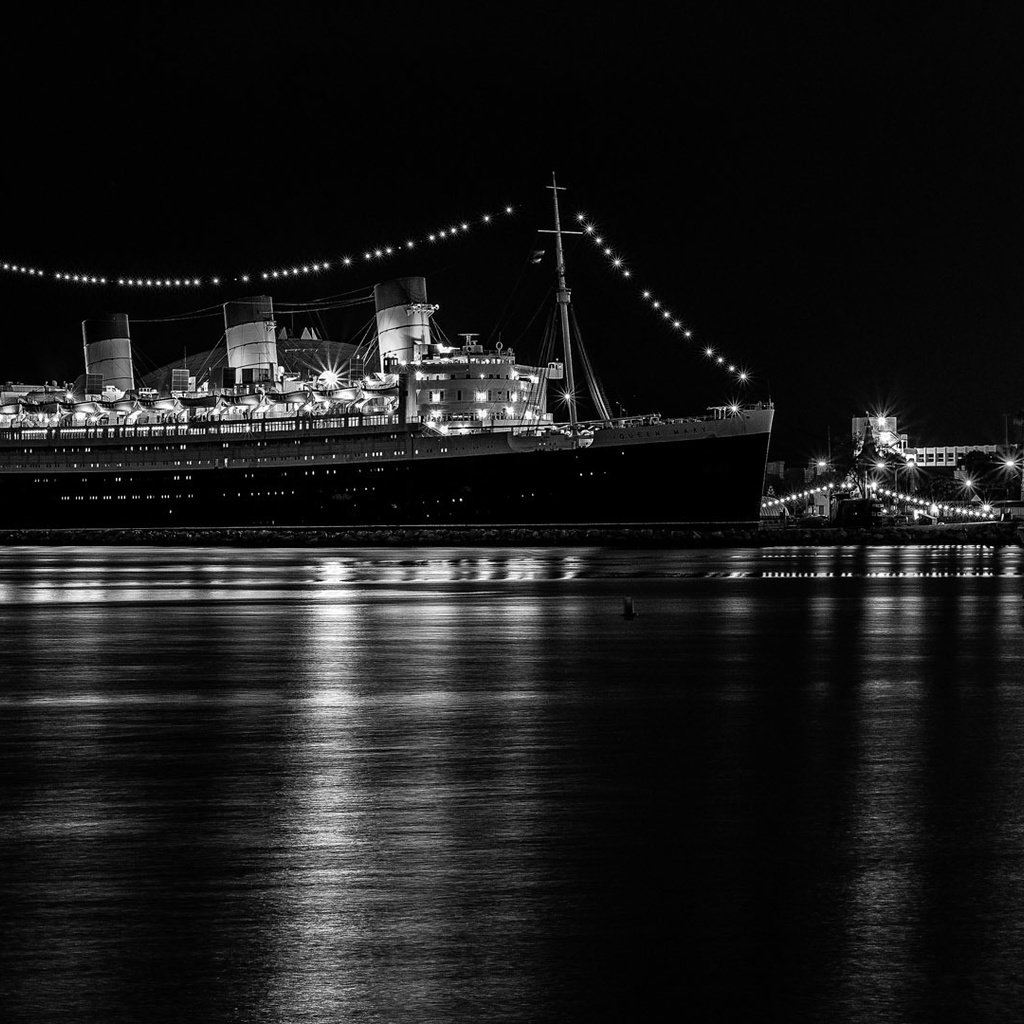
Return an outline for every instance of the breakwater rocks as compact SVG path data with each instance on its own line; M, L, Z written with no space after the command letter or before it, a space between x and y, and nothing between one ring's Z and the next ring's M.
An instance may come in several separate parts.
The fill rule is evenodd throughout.
M1018 522L991 522L855 529L820 527L802 529L795 525L784 529L735 526L674 527L665 525L651 526L517 526L269 527L248 527L93 529L25 529L0 531L0 545L119 545L273 547L464 546L605 546L647 548L689 548L866 545L980 545L987 546L1024 545L1024 531Z

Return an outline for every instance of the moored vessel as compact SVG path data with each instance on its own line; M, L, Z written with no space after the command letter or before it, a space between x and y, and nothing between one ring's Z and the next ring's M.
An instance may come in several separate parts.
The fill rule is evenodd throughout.
M614 416L584 360L595 416L579 419L567 288L557 187L553 185L560 357L524 362L499 342L485 347L471 334L455 345L437 330L423 277L402 277L373 287L374 330L360 343L330 343L310 331L295 339L277 327L271 296L257 295L224 303L224 346L141 379L135 373L128 316L121 314L83 321L85 372L72 386L5 385L0 400L0 527L480 524L678 524L757 521L773 413L770 404L716 406L693 417ZM566 418L557 421L548 400L557 387Z

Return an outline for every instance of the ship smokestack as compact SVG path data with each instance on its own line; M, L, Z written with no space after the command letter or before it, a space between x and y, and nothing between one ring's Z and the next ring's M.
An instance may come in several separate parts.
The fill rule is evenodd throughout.
M103 387L111 386L123 391L131 391L135 388L128 316L124 314L113 314L106 316L82 320L82 329L86 375L101 375Z
M429 318L437 308L427 302L426 284L424 277L406 277L374 285L374 290L380 359L380 367L383 372L388 359L411 361L420 355L423 347L431 345Z
M255 296L227 302L223 305L228 367L236 370L240 383L276 379L278 361L272 300L270 296Z

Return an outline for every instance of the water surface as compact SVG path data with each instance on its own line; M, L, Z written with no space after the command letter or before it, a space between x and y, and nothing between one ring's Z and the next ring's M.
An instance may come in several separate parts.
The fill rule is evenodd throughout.
M687 1018L695 1020L1006 1020L1024 1005L1018 965L1024 941L1024 651L1021 550L1009 548L855 548L637 552L594 549L249 550L81 547L0 550L0 1001L6 1021L507 1021ZM641 614L622 617L627 594Z

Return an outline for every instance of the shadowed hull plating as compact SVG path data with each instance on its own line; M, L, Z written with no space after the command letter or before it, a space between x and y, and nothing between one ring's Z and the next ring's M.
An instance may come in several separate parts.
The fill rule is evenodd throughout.
M383 525L457 523L634 523L757 522L770 429L769 429L714 436L665 437L664 432L650 442L610 431L590 447L517 451L506 442L460 454L456 440L402 438L409 445L433 446L429 455L343 462L315 461L309 465L262 467L244 459L224 458L216 468L4 473L0 526L11 528L291 525ZM381 435L371 444L395 443L396 434Z

